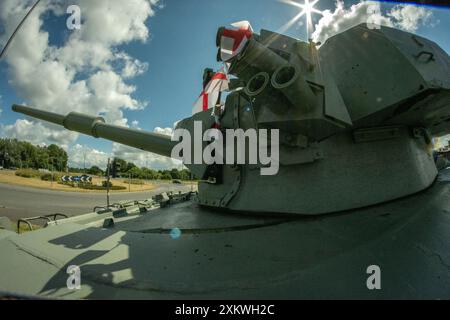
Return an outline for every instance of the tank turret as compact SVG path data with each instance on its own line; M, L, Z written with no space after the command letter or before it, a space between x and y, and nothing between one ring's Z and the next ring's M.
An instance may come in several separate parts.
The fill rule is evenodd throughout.
M252 144L248 130L255 130L257 139L255 145L262 147L261 133L277 130L277 135L267 140L265 147L271 149L271 160L277 163L276 174L262 175L261 170L268 166L260 159L255 163L226 162L210 163L204 160L185 164L200 179L198 203L203 206L220 208L243 212L264 212L314 215L357 208L384 202L415 193L430 186L438 174L431 152L431 137L450 133L450 60L448 55L433 42L413 34L386 27L369 30L364 23L331 38L318 48L318 44L304 42L266 30L253 34L241 52L227 61L229 73L237 77L241 86L233 89L227 97L223 111L220 115L220 131L233 130L244 134L244 154L248 161ZM174 157L173 151L178 142L167 136L106 124L103 118L71 113L65 116L21 106L13 105L13 110L30 116L61 125L67 129L117 142L161 155ZM194 137L189 144L193 150L199 140L203 150L211 144L211 140L205 139L203 133L214 126L215 120L209 109L178 122L176 129L183 129ZM232 149L234 159L238 159L234 144L228 144L240 138L238 134L228 137L220 156L226 157ZM218 39L225 29L220 27Z

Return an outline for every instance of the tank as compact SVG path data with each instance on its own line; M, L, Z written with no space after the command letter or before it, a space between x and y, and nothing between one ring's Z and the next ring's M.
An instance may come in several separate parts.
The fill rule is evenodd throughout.
M438 45L422 37L388 27L370 29L363 23L330 38L322 46L265 30L252 34L241 53L227 61L228 73L236 77L230 83L231 90L219 114L206 110L178 122L176 129L194 138L180 141L191 150L206 150L219 139L205 139L204 133L213 127L226 137L223 150L215 149L214 158L233 160L211 163L202 159L192 162L185 152L174 152L180 142L177 138L108 124L100 117L74 113L62 115L14 104L13 110L93 137L106 139L161 155L180 159L200 179L197 192L162 194L147 200L115 205L71 218L50 219L45 228L20 235L0 229L0 255L12 258L0 260L0 288L12 295L73 298L262 298L384 298L450 298L450 213L448 169L437 170L432 151L432 139L450 132L450 58ZM259 156L253 163L242 162L236 144L242 136L243 157L250 160L253 146L271 151L269 164ZM81 288L72 291L67 284L70 266L77 266L81 272ZM381 272L382 286L371 288L369 278L374 267ZM227 30L220 27L217 39Z

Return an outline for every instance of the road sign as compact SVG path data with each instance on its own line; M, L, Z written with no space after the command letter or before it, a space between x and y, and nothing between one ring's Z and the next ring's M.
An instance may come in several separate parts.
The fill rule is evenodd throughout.
M64 182L75 182L88 183L92 183L92 177L87 175L77 176L71 176L65 175L61 177L61 181Z

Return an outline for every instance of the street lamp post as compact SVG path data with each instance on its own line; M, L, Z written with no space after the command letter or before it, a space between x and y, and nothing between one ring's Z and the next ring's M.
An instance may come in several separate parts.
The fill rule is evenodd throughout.
M86 154L84 146L83 149L83 173L86 174Z
M106 181L107 187L107 206L108 210L110 206L109 191L110 177L110 158L108 158L107 168L106 172L107 170L107 183Z

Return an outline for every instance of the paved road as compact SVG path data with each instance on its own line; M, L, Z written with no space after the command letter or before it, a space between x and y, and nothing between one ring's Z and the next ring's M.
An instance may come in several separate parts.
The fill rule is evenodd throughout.
M87 193L56 191L12 185L0 183L0 217L5 216L14 221L20 218L59 212L64 213L70 216L73 215L91 212L94 206L106 204L106 193ZM150 191L140 192L134 192L110 193L110 199L111 203L122 200L142 200L150 198L153 195L166 191L189 191L191 186L167 183L159 183L156 189Z

